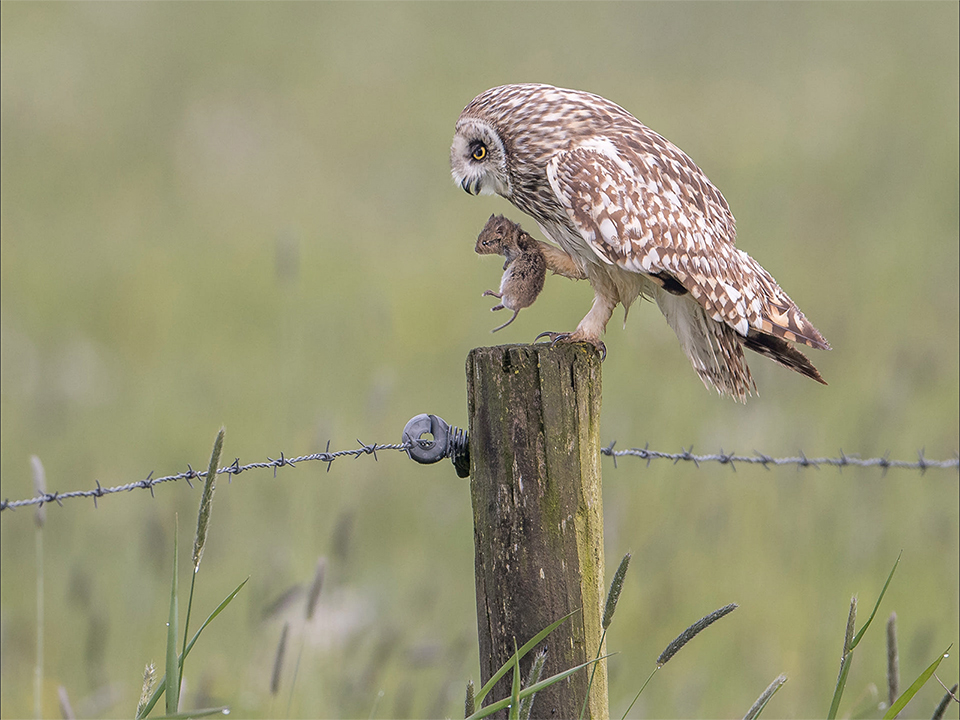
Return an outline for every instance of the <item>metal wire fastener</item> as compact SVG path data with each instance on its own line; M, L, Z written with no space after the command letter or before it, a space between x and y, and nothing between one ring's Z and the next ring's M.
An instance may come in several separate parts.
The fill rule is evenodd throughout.
M421 414L412 418L405 426L402 436L402 443L407 446L408 457L422 464L432 464L450 456L458 476L464 478L469 476L469 449L467 433L458 427L449 425L440 417L430 414ZM420 439L423 434L433 435L433 440Z

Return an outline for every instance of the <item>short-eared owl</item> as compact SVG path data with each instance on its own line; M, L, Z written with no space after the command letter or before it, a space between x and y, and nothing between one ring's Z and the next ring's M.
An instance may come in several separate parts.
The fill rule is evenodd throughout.
M743 345L821 383L823 378L807 358L786 341L829 350L827 342L765 269L735 245L735 220L722 194L683 151L638 121L623 108L597 95L539 84L496 86L476 97L460 114L451 150L452 176L468 194L498 193L537 221L542 232L560 248L543 243L549 269L562 275L589 279L595 294L592 307L573 333L545 333L557 341L585 341L603 350L600 337L618 302L628 309L639 295L656 301L703 383L742 401L756 389L743 355Z

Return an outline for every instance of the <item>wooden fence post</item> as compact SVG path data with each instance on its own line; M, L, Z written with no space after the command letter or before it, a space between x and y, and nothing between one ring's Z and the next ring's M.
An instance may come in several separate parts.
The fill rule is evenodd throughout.
M487 681L514 652L514 637L519 647L552 622L573 611L581 610L550 635L544 643L548 650L543 678L595 658L600 644L604 575L603 532L599 431L601 396L601 361L593 349L581 344L539 344L475 348L467 358L471 490L474 520L477 606L482 683ZM579 718L590 675L584 670L536 695L532 717ZM599 662L585 717L608 717L606 666ZM488 696L487 703L510 696L510 674ZM521 664L524 682L534 653Z

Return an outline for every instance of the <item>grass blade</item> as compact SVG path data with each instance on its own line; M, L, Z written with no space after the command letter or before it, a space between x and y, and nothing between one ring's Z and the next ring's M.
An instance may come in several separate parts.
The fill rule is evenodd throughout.
M885 593L890 583L902 556L902 550L888 576L874 607L872 612L863 627L856 634L853 639L850 649L854 649L859 643L875 616Z
M606 599L604 612L602 618L602 632L600 642L597 649L597 657L603 649L606 632L612 621L623 585L626 573L632 556L629 552L624 555L612 580ZM592 669L586 692L579 717L582 720L589 700L596 672L598 666L594 665Z
M519 706L520 680L519 657L517 662L513 664L513 673L511 693L511 703L509 713L509 720L519 720ZM516 643L516 639L514 637L515 657L518 653Z
M827 716L827 720L835 720L839 705L845 686L851 664L852 654L847 654L842 658L841 663L840 670L833 698L832 698L830 710Z
M901 551L883 586L871 613L866 622L858 632L854 633L854 628L856 613L856 596L852 598L850 613L848 620L840 669L835 690L830 709L827 716L828 720L835 720L851 664L853 651L859 643L875 617L883 597L887 590L902 556Z
M232 601L249 579L249 576L236 587L217 607L206 619L202 624L186 647L185 653L181 661L181 665L186 656L192 649L201 633L227 606Z
M202 632L229 604L236 596L249 579L249 576L236 587L217 607L206 619L196 632L191 640L187 645L184 655L180 657L179 662L180 665L192 649ZM165 683L166 675L159 682L154 692L146 706L136 716L137 720L141 720L147 716L158 701L161 693L165 690Z
M952 643L931 665L927 667L915 681L911 684L888 710L884 716L884 720L892 720L907 704L933 675L944 658L946 658L952 646Z
M178 612L178 531L175 526L173 569L170 604L167 629L165 691L165 707L167 716L178 712L180 676L177 648Z
M756 720L768 702L787 680L786 674L781 674L769 685L745 715L743 720Z
M846 627L841 660L841 664L831 705L827 715L827 720L834 720L837 714L852 660L852 642L853 644L857 606L857 597L855 594L851 599Z
M215 715L227 715L229 712L229 706L221 706L221 707L197 709L188 712L176 713L172 715L165 715L157 718L154 720L187 720L191 718L209 717Z
M542 690L568 677L574 673L590 665L605 659L610 655L606 655L593 659L550 677L522 690L518 695L521 700ZM510 706L512 698L508 697L482 708L465 720L479 720ZM508 661L505 667L512 662Z
M530 669L526 684L526 688L534 685L540 681L544 666L546 655L546 650L541 650L535 657ZM532 708L535 697L535 694L531 694L520 701L520 720L530 720L532 713Z
M493 676L482 687L475 697L475 703L480 706L483 700L501 678L512 669L514 663L518 662L522 657L537 645L565 621L575 614L581 611L578 609L550 624L521 647L507 662L503 664Z

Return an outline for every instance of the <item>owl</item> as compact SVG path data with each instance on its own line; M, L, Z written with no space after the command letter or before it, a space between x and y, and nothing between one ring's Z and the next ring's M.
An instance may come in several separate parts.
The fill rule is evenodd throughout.
M627 311L638 296L656 302L703 383L743 403L756 388L744 356L744 347L826 385L813 364L790 343L829 350L827 341L759 263L736 246L735 220L723 195L682 150L638 121L628 111L598 95L540 84L516 84L492 88L475 97L461 112L450 152L453 180L469 194L498 194L536 220L543 234L557 246L542 243L549 270L575 279L588 279L595 293L592 307L572 333L542 333L556 342L588 342L605 354L601 336L618 303Z

